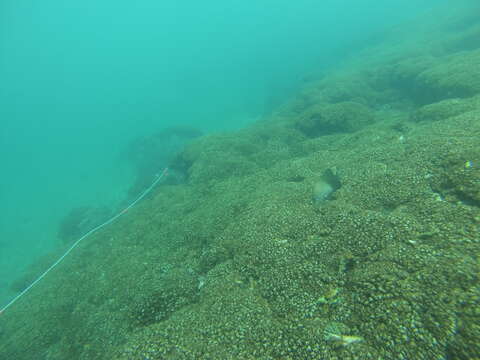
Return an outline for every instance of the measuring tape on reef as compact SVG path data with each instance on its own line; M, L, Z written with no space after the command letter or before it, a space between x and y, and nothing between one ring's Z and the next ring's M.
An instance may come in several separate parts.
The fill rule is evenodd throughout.
M112 217L108 220L92 229L85 234L73 243L60 258L59 258L46 270L28 286L8 303L4 307L0 309L0 316L5 312L5 310L11 306L23 296L41 280L52 270L63 261L68 254L79 245L80 242L95 232L109 224L113 222L124 214L146 196L161 180L168 175L168 168L165 168L157 177L153 183L131 203L125 208Z

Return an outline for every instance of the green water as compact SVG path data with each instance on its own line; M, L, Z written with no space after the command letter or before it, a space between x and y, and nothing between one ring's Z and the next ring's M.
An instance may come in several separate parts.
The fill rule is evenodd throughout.
M288 1L182 3L86 1L74 5L52 0L46 4L5 1L0 7L0 86L2 175L0 182L0 307L9 306L0 316L0 359L473 359L480 357L479 332L480 124L480 8L473 2L393 2L373 5L363 1ZM88 236L55 268L17 300L11 301L67 251L82 235L121 212L150 185L167 165L169 173L138 203L113 222Z

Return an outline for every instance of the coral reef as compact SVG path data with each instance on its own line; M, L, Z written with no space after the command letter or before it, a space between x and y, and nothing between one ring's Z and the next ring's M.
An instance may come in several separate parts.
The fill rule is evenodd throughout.
M80 206L81 207L74 208L63 218L59 225L58 237L64 244L76 240L86 233L107 220L112 215L112 211L106 207Z
M134 197L150 184L155 175L165 168L171 165L176 155L183 150L186 145L202 135L201 131L191 127L181 126L166 128L150 136L145 136L137 139L130 143L125 152L125 156L134 167L136 179L134 184L129 191L131 196ZM185 174L177 168L170 171L167 183L181 183L185 182Z
M151 359L477 359L480 353L480 266L477 258L480 253L480 117L478 73L478 45L473 39L479 28L469 12L460 31L461 17L451 15L443 26L437 25L422 38L416 31L408 38L418 40L418 49L400 41L366 51L366 56L318 81L269 117L240 132L202 136L187 142L169 161L172 168L185 176L182 182L165 184L109 227L93 235L28 295L1 317L0 354L7 359L111 359L120 360ZM85 217L81 211L66 218L64 233L70 236ZM153 157L135 160L150 172ZM327 200L316 204L311 195ZM152 153L162 150L154 142Z

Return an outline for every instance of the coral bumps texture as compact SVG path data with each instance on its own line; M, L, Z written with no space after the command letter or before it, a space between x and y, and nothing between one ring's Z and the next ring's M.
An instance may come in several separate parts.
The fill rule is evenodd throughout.
M451 16L443 23L414 32L409 41L395 41L396 36L405 40L405 34L392 33L386 42L367 49L362 56L305 87L300 93L270 116L239 132L199 137L178 155L171 168L186 174L185 184L163 185L119 221L89 238L66 262L1 318L0 353L4 359L359 359L475 359L480 357L480 292L478 259L480 252L480 24L466 15ZM339 183L325 201L315 202L315 188L326 171L334 173Z

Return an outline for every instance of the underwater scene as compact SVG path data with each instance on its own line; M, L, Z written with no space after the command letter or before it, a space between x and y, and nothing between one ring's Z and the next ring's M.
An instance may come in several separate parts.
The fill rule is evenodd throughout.
M45 5L5 1L0 34L1 117L0 148L3 162L0 186L0 360L164 360L225 359L480 360L480 3L474 1L391 1L376 5L363 1L330 1L194 2L162 3L146 0L135 3L87 0L76 5L54 0Z

